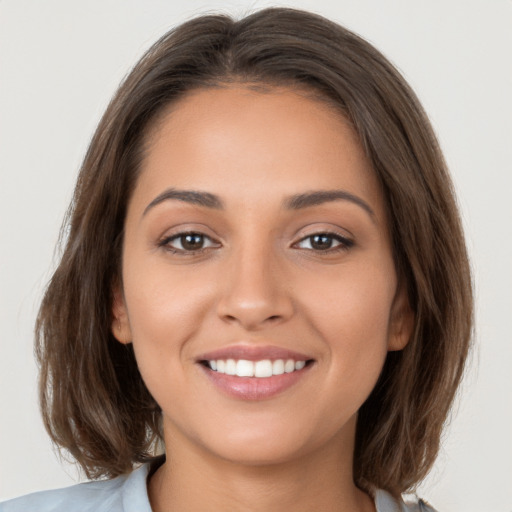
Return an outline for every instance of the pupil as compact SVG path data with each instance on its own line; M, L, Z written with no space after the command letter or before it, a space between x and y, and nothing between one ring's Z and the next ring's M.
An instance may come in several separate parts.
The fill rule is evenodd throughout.
M201 248L203 244L203 239L202 235L196 234L188 234L183 236L181 241L183 248L189 250L196 250Z
M314 235L312 238L311 242L311 246L315 249L321 250L325 250L330 248L332 244L332 238L328 235L322 234L318 234L320 235Z

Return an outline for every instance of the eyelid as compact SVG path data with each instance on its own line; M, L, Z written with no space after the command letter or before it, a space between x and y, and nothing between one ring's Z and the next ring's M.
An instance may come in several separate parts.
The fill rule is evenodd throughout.
M157 246L172 253L187 256L198 254L209 250L216 247L220 247L222 244L212 236L205 233L199 229L183 229L182 229L173 233L165 235L158 240ZM187 235L197 235L203 237L204 240L209 240L210 244L206 247L202 247L198 249L192 250L182 249L173 247L169 244L173 241L181 238Z
M299 237L297 241L292 244L293 247L320 254L322 253L326 254L349 250L351 248L355 245L354 238L335 229L331 228L322 229L320 228L308 233L304 233ZM339 243L333 247L330 247L326 249L314 249L313 247L305 248L297 247L300 243L319 235L324 235L335 240Z
M298 240L312 236L322 234L326 234L339 237L346 240L354 241L355 238L353 234L347 229L331 223L327 222L315 222L304 226L296 232L295 239Z
M155 233L155 242L157 246L162 241L171 239L178 236L190 234L198 234L209 238L213 240L219 240L220 238L207 224L196 222L179 222L178 224L165 226L165 229L159 230L159 233Z
M352 246L353 242L345 237L341 237L333 233L316 233L318 234L309 235L305 237L304 237L294 244L296 245L309 239L311 239L316 236L323 235L327 237L331 238L337 242L338 242L338 245L334 246L337 247L343 245L347 247ZM313 250L313 248L310 249Z

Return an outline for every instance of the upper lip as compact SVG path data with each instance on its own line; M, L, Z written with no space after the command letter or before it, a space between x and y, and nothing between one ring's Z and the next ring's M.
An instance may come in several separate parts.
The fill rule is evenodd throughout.
M313 359L304 354L281 347L268 345L264 346L241 344L237 344L215 350L202 354L197 357L197 361L220 360L230 359L255 361L267 359L273 360L282 359L292 359L296 361L305 361Z

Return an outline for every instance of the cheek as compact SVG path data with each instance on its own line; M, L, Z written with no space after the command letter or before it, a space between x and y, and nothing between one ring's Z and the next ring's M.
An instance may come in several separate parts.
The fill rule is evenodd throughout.
M317 280L311 280L307 285L310 293L303 295L302 308L310 323L320 335L332 364L330 364L331 380L343 381L343 388L358 395L362 392L368 395L375 384L384 363L387 354L391 308L396 286L393 265L384 267L381 263L377 265L366 265L363 271L358 272L353 268L348 272L341 272L334 274L328 279Z
M375 264L362 262L363 264L333 270L323 275L312 275L303 282L304 291L301 295L305 309L310 310L312 319L317 318L316 324L321 328L325 328L332 335L342 338L364 340L370 341L376 336L382 340L386 339L393 300L396 288L396 280L393 266L379 262Z
M146 338L148 333L167 332L167 340L170 334L182 329L186 330L194 327L196 318L204 312L210 304L212 292L212 279L199 269L191 271L179 266L172 266L164 258L138 258L132 257L126 259L124 263L124 290L131 327L133 332L134 340L140 337Z
M172 267L165 262L152 259L150 265L145 264L132 256L124 261L124 291L134 349L140 371L149 388L160 385L156 375L175 375L178 379L180 363L191 356L188 341L196 335L207 312L211 309L212 295L211 280L206 279L201 272L189 273Z

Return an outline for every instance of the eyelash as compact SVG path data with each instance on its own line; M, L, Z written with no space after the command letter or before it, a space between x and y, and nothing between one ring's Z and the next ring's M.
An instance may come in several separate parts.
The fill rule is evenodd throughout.
M333 241L339 242L339 245L325 249L321 250L321 249L316 250L312 248L308 248L307 250L319 253L333 254L342 251L346 251L354 246L354 241L338 233L334 232L327 232L320 232L314 233L302 238L297 242L293 245L309 240L311 246L311 240L314 237L324 237L329 238Z
M159 242L158 246L174 254L178 254L184 256L191 256L205 252L220 244L212 240L209 236L197 231L190 231L186 232L182 232L166 237ZM354 246L354 241L338 233L325 231L326 232L319 232L308 235L302 238L297 242L292 245L295 246L302 242L309 240L311 246L311 238L323 236L339 243L337 246L324 249L305 248L305 250L317 253L331 254L348 250ZM212 245L195 250L178 249L170 245L173 241L181 239L187 236L193 235L200 237L204 240L210 240Z
M163 248L171 253L180 255L187 256L198 254L206 251L214 247L217 243L212 241L212 238L200 232L194 231L188 231L186 232L182 232L166 237L159 242L158 246ZM188 235L188 236L192 235L196 236L201 237L205 240L210 240L213 244L209 247L203 247L199 249L195 250L177 249L171 246L170 244L172 241L182 239Z

